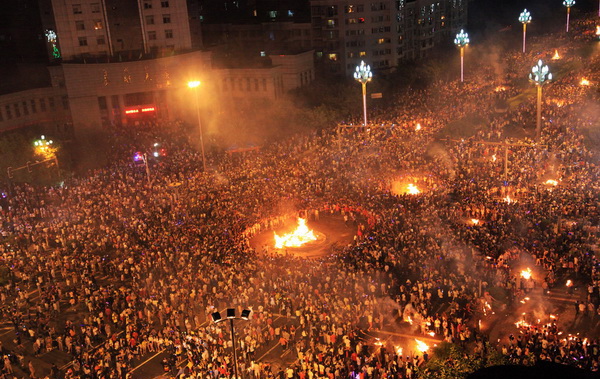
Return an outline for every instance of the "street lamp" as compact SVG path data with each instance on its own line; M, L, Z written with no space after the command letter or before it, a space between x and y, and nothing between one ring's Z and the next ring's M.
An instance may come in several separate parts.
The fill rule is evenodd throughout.
M235 339L234 324L234 320L244 320L248 322L251 311L246 309L242 311L241 317L237 318L235 314L236 313L234 308L228 308L226 311L227 314L226 319L230 319L231 335L233 351L234 366L234 370L235 379L239 379L238 372L238 364L237 360ZM215 312L211 314L212 318L215 323L218 323L226 320L221 317L220 312Z
M569 30L569 24L570 14L570 10L573 5L575 5L575 0L564 0L563 3L563 4L567 9L567 14L566 31L568 34Z
M531 22L532 18L530 12L525 9L524 10L520 15L518 19L523 25L523 41L522 48L524 54L526 50L526 25Z
M372 73L368 64L367 66L363 60L360 65L356 67L356 71L354 73L354 79L361 83L362 87L363 105L364 122L364 126L367 127L367 117L366 94L366 84L372 80Z
M200 144L202 156L203 172L206 172L206 165L205 152L203 140L203 136L201 120L200 112L199 99L198 88L202 82L195 80L187 83L189 88L194 89L197 114L198 127L200 136Z
M539 142L541 135L541 108L542 90L542 86L552 79L552 75L549 71L548 65L543 65L542 60L539 60L536 66L533 66L530 74L529 75L529 80L537 86L537 107L536 130L536 138Z
M459 33L457 34L455 39L454 42L456 46L460 48L461 68L461 82L465 81L464 80L464 48L468 45L470 41L467 33L462 29L461 29Z

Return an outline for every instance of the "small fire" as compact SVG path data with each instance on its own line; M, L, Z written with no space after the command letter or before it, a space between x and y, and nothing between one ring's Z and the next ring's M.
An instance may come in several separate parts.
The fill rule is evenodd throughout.
M569 279L568 281L567 279L566 285L567 287L571 287L573 286L573 282Z
M596 27L596 33L594 33L598 36L600 36L600 25L599 25L597 26Z
M409 183L407 187L407 193L413 195L420 194L421 192L414 184L410 183Z
M558 318L554 315L550 314L549 317L551 319L555 319Z
M497 92L505 91L506 89L506 87L502 86L497 86L494 91Z
M416 347L419 352L423 353L429 350L429 346L425 343L424 342L417 339L415 339L416 343L417 343L417 347Z
M428 333L431 337L435 337L435 332L432 331Z
M590 81L588 79L584 78L582 78L580 82L580 85L584 86L588 86L590 85Z
M515 324L517 328L529 328L531 325L526 322L527 321L522 320L515 323Z
M379 346L383 346L383 342L378 339L380 338L376 338L376 342L374 342L374 345Z
M303 245L303 244L317 240L317 238L312 230L310 230L306 224L306 220L298 217L298 227L291 233L285 234L282 236L277 235L277 233L274 233L275 243L275 247L280 249L284 247L298 247Z
M550 179L546 181L545 184L549 185L556 186L558 185L558 181Z
M405 321L409 323L411 325L413 325L413 321L411 317L409 316L408 315Z
M516 201L513 199L508 195L503 199L506 203L510 204Z
M493 154L491 158L492 162L496 162L497 161L497 157L496 154Z
M531 279L532 275L532 270L529 268L525 269L527 270L522 270L520 274L522 278L527 279Z
M417 123L415 129L417 131L421 130L422 128L420 123Z
M557 60L561 58L561 56L559 54L557 49L555 49L555 52L552 58L552 60Z
M396 346L395 351L396 349L396 353L398 356L402 356L403 350L403 348L399 346Z
M474 218L470 220L473 225L478 225L480 221L479 219L474 219Z

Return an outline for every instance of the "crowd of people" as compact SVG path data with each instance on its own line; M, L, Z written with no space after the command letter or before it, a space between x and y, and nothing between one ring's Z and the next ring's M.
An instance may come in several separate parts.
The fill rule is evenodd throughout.
M540 55L550 56L554 50L516 55L508 52L501 62L507 71L499 76L491 66L480 66L466 83L442 82L430 89L403 93L392 108L380 111L372 128L313 132L270 143L258 151L239 154L209 154L208 171L203 173L200 155L185 142L180 124L153 123L113 131L113 151L123 157L159 140L169 154L152 165L151 181L146 181L144 169L124 159L56 187L38 188L20 183L0 205L0 264L9 268L6 285L0 288L0 302L11 340L0 345L0 378L136 378L137 364L160 351L166 354L165 373L180 378L220 378L234 375L233 345L225 325L211 322L211 313L230 307L252 310L250 322L238 325L238 367L243 378L425 378L432 352L403 353L389 345L375 344L368 334L401 324L417 335L432 334L473 354L482 354L486 334L477 321L486 310L492 288L504 290L509 308L523 291L517 265L529 256L541 276L537 282L545 289L557 288L568 278L586 286L585 313L597 324L600 319L600 269L593 248L598 235L598 156L585 145L582 132L594 122L594 115L581 111L599 94L577 84L583 72L592 83L600 83L598 53L583 60L574 53L587 39L576 39L560 46L565 58L582 64L582 70L563 75L546 93L542 141L508 139L507 130L520 128L535 117L531 100L498 112L497 87L512 97L520 91L514 83ZM555 323L532 323L495 346L509 361L524 364L543 359L598 371L599 336L565 338ZM300 213L343 220L357 232L352 242L319 259L307 259L251 243L254 236L279 226ZM438 138L445 126L476 113L483 127L467 137ZM257 353L275 345L294 360L286 367L265 363ZM401 193L407 182L423 189L420 195ZM572 29L581 34L591 23L582 19ZM543 47L547 35L529 45ZM62 356L64 365L49 364Z

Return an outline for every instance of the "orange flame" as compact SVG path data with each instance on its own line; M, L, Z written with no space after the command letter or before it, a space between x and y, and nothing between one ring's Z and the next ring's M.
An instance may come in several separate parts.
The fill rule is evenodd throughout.
M409 194L414 195L419 194L422 192L414 185L415 184L409 183L407 187L407 194Z
M556 186L558 185L558 181L550 179L546 181L545 184L549 185Z
M510 204L516 201L513 199L508 195L503 199L506 203Z
M555 52L552 58L552 60L557 60L561 58L561 56L559 54L557 49L555 49Z
M411 325L413 325L413 321L411 317L409 316L408 315L405 321L409 323Z
M584 86L588 86L590 85L590 81L588 79L584 78L582 78L580 82L580 85Z
M573 282L569 279L568 281L567 279L566 285L567 287L571 287L573 284Z
M494 90L495 92L499 92L507 90L506 89L506 87L502 86L497 86Z
M428 333L431 337L435 337L435 332L432 331Z
M531 279L532 275L532 270L529 268L525 269L527 270L522 270L520 274L522 278L527 279Z
M478 225L480 221L479 219L474 219L474 218L470 220L473 225Z
M417 346L416 347L419 352L423 353L429 350L429 346L425 343L424 342L417 339L415 339Z
M396 349L396 353L398 356L402 356L403 350L403 348L399 346L397 346Z
M417 131L421 130L422 128L420 123L417 123L415 129Z
M298 227L291 233L285 234L282 236L277 235L277 233L274 233L275 243L275 247L280 249L284 247L298 247L303 245L303 244L317 240L317 238L312 230L310 230L306 224L306 220L298 217Z
M600 25L599 25L597 26L596 27L596 33L594 33L598 36L600 36Z

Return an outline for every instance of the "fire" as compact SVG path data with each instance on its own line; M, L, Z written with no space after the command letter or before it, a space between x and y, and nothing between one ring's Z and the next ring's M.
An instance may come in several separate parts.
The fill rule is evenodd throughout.
M568 281L567 279L566 285L567 287L571 287L573 284L573 282L569 279Z
M478 225L480 221L479 219L474 219L474 218L470 220L473 225Z
M403 348L399 346L396 346L396 353L398 356L402 356L403 350Z
M549 317L551 319L556 319L556 316L551 314Z
M525 269L527 270L522 270L520 274L522 278L527 279L531 279L532 275L532 270L529 268Z
M550 179L546 181L545 184L549 185L556 186L558 185L558 181Z
M413 325L413 321L411 317L409 316L408 315L405 321L409 323L411 325Z
M590 81L588 79L584 78L582 78L580 82L580 85L584 86L588 86L590 85Z
M561 56L559 54L557 49L555 49L555 52L552 58L552 60L557 60L561 58Z
M422 128L420 123L417 123L415 129L417 131L421 130Z
M495 162L497 161L497 157L496 154L493 154L491 160L493 161L491 162Z
M310 230L306 224L306 220L298 217L298 227L291 233L285 234L282 236L278 236L277 233L274 233L275 243L275 248L292 247L298 247L303 245L303 244L317 240L317 238L312 230Z
M502 86L497 86L494 91L497 92L505 91L506 89L506 87Z
M429 350L429 346L425 343L424 342L417 339L415 339L416 343L417 343L417 347L416 347L419 352L423 353Z
M420 194L421 192L414 184L410 183L409 183L407 187L407 193L413 195Z
M435 337L435 332L432 331L428 333L431 337Z
M596 33L594 33L598 36L600 36L600 25L599 25L597 26L596 27Z
M510 204L516 201L513 199L508 195L503 199L506 203Z
M529 328L531 325L526 322L527 321L522 320L515 323L515 324L517 328Z

